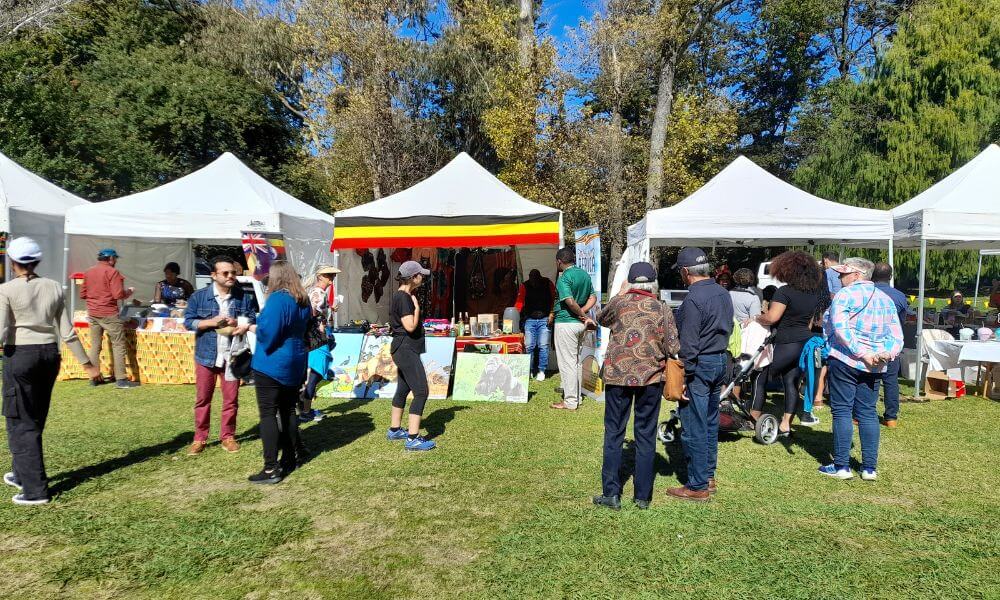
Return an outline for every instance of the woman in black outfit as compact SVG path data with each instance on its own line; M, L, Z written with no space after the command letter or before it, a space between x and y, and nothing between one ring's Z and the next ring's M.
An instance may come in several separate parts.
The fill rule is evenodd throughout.
M436 447L436 443L419 435L422 414L429 392L426 374L420 357L425 351L425 342L419 302L414 294L431 272L416 261L408 261L400 265L396 279L399 283L399 288L392 296L390 325L392 330L391 356L398 370L397 385L392 404L391 425L387 432L387 440L405 440L405 449L409 451L428 451ZM409 411L408 430L403 430L401 426L402 417L406 400L412 390L413 396Z
M774 327L773 362L758 375L753 389L754 394L751 414L756 418L761 415L766 392L766 383L772 374L781 377L784 391L784 411L779 430L781 436L786 437L790 434L791 420L796 411L799 400L798 390L800 378L799 359L806 341L812 337L811 324L820 301L820 292L825 291L823 273L816 260L806 252L790 251L780 255L772 262L770 270L772 276L787 284L777 289L767 311L756 319L761 325Z

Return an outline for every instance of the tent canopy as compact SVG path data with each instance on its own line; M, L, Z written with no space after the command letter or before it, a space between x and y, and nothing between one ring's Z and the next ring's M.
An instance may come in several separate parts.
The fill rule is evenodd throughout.
M424 246L441 248L525 245L558 245L561 241L561 211L525 199L490 173L467 154L462 152L435 174L405 190L367 204L336 213L333 249Z
M916 246L923 237L931 246L962 248L1000 247L1000 147L992 143L984 151L947 177L915 197L892 210L896 240L900 245Z
M4 154L0 153L0 231L8 232L11 237L28 236L36 240L43 250L43 259L38 268L39 274L65 283L65 278L60 271L65 271L63 252L64 216L69 208L90 204L85 200L70 193L23 168Z
M106 245L114 246L124 256L118 267L130 283L136 286L140 298L146 298L162 275L163 261L178 261L187 276L193 277L193 255L190 249L191 242L239 245L244 231L279 233L283 235L288 260L303 274L311 272L318 264L333 262L328 247L333 221L333 217L293 197L262 178L233 155L227 152L202 169L153 189L113 200L72 208L66 214L66 231L71 237L70 271L78 271L92 264L96 255L96 249Z
M782 246L804 244L845 244L857 246L886 246L893 235L889 212L845 205L816 197L779 179L743 156L739 156L706 184L676 205L648 212L644 219L628 228L628 244L633 245L648 239L650 246L716 245L721 246Z

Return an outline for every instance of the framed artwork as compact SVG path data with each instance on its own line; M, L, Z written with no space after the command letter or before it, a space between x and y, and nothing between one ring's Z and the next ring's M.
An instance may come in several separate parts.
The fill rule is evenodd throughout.
M530 374L530 356L525 354L498 354L458 353L456 361L453 399L467 401L484 401L528 403L528 382Z

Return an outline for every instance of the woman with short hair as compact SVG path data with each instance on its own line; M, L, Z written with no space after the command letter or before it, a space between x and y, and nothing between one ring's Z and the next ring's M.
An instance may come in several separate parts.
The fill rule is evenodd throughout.
M92 381L100 381L100 369L91 363L78 338L69 318L61 286L57 281L37 276L35 270L42 258L41 248L32 238L22 237L10 241L7 251L15 277L0 286L0 341L4 350L2 412L6 419L7 437L12 459L12 470L2 477L5 483L20 490L11 500L17 505L45 505L50 499L42 446L42 437L50 406L53 387L61 366L60 341L68 347Z
M153 303L162 303L172 307L180 300L186 300L194 293L194 289L190 282L179 277L180 273L180 266L175 262L168 262L164 268L164 279L157 283L154 292Z
M268 277L269 294L263 309L257 317L256 328L257 345L251 364L253 369L260 417L260 435L263 447L264 466L261 472L248 478L251 482L261 484L277 484L296 467L296 447L297 427L295 406L304 377L307 357L304 337L312 312L308 297L294 268L287 261L277 261L270 266Z
M740 268L733 275L734 286L729 291L734 309L734 318L743 326L762 313L761 300L752 288L754 281L753 273L749 269Z
M790 434L791 419L795 414L799 399L798 388L801 375L799 360L806 342L814 335L811 328L821 293L825 295L823 272L815 259L809 254L799 251L789 251L780 255L771 262L770 274L785 285L776 290L766 312L755 318L759 323L773 328L773 358L771 364L760 373L755 381L751 414L756 418L761 415L766 392L766 383L772 374L781 378L784 391L784 409L778 435L787 438ZM814 425L812 421L802 421L806 425Z
M634 431L636 448L634 490L634 502L641 509L649 508L654 480L655 434L663 391L666 359L680 351L679 337L672 311L658 299L657 271L650 263L641 262L631 265L628 276L628 284L597 314L597 323L611 330L602 378L605 384L605 426L602 474L602 495L593 497L594 504L615 509L620 509L622 449L626 429L634 403Z

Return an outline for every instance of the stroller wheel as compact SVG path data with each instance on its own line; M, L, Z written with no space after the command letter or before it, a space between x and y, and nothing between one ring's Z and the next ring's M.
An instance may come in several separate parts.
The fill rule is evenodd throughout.
M673 426L670 422L663 422L658 426L657 437L661 443L666 444L673 443L677 435Z
M779 433L779 427L777 418L773 415L769 414L764 414L756 421L755 428L755 439L760 443L766 445L771 445L777 440Z

